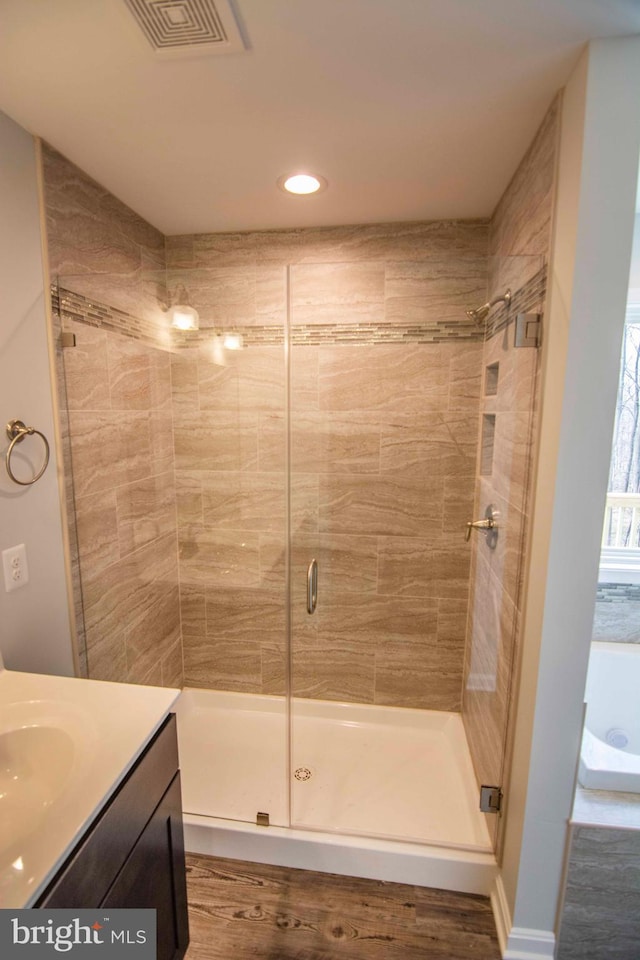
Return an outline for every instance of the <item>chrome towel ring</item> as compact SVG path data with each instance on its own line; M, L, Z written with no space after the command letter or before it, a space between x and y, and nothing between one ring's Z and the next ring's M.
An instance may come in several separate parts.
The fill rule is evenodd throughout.
M20 419L13 419L8 422L6 426L6 432L9 439L11 441L7 450L5 459L7 472L12 481L20 485L27 486L36 482L44 473L48 465L50 453L49 442L43 433L33 427L27 427ZM14 474L11 467L11 458L15 445L22 442L27 435L37 435L42 439L45 451L45 455L43 464L39 471L29 480L20 480Z

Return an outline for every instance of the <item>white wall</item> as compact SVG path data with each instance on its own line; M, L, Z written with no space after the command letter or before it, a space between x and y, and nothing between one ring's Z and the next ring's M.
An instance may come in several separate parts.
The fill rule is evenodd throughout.
M565 91L564 98L549 303L545 323L545 349L539 453L535 484L533 526L523 632L523 659L501 883L513 925L505 957L553 956L553 934L561 891L568 819L571 813L595 593L631 251L640 140L640 38L595 41L579 63Z
M33 137L0 112L0 318L0 551L20 543L26 544L30 582L23 588L7 594L0 572L0 649L6 668L64 675L74 674L65 566L55 438L54 415L45 303L36 150ZM20 487L11 482L5 470L4 459L8 444L4 424L16 417L44 432L51 444L51 460L45 475L31 487ZM21 445L36 466L41 453L38 438L28 438Z

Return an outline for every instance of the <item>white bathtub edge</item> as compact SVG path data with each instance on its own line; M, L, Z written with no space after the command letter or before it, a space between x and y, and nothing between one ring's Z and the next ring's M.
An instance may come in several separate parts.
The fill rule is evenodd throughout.
M345 836L275 827L261 827L248 823L241 823L184 813L185 848L188 852L344 875L424 886L490 896L497 873L495 858L492 854L423 845Z
M640 757L635 754L627 754L607 744L600 739L585 725L581 747L578 778L581 785L585 788L618 792L640 793Z

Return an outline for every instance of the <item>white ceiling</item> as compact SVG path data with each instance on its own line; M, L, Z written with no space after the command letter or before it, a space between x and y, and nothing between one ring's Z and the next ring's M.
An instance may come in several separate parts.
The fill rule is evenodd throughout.
M0 108L29 130L41 136L167 234L490 215L558 88L564 84L585 42L592 38L640 33L639 0L232 0L248 48L241 53L174 60L158 60L121 0L0 0ZM312 198L289 197L277 189L276 180L284 173L307 168L328 178L329 190Z

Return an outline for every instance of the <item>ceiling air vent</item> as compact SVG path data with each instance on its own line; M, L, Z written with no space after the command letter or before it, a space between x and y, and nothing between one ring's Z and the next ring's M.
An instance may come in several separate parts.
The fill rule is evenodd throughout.
M244 45L228 0L124 0L127 6L135 18L156 54L160 56L199 56L217 53L239 52L244 50Z

